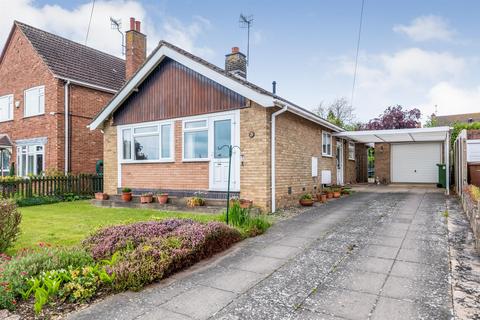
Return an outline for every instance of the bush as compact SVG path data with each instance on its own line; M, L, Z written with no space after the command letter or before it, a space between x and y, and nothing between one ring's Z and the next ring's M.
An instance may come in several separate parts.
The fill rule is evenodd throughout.
M476 202L480 201L480 188L474 185L469 185L465 187L465 190L468 195L469 195L472 200Z
M251 215L250 208L241 208L239 201L233 201L233 202L229 210L229 224L239 228L245 236L251 237L262 234L271 226L270 222L265 218L267 217L259 215L255 216ZM223 217L226 221L226 212Z
M20 232L21 215L17 208L17 206L14 201L10 200L5 200L1 199L0 202L0 253L5 252L13 243L17 238Z
M238 231L219 222L211 222L204 224L190 220L172 219L155 222L145 222L128 225L110 227L100 230L85 241L84 245L91 250L93 256L97 259L114 257L115 262L111 263L111 270L115 275L114 286L117 291L129 289L137 290L150 283L161 279L202 259L224 250L241 239L241 235Z
M20 207L24 207L31 206L48 204L57 203L61 201L62 201L62 199L56 196L38 196L34 195L33 197L23 198L25 197L16 197L15 200L18 206Z

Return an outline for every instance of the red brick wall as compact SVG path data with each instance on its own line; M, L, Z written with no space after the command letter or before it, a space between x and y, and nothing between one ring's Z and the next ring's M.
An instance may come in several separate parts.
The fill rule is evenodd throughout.
M112 94L74 85L70 85L70 92L71 136L71 161L70 159L71 172L75 174L80 173L95 173L97 161L103 159L103 136L100 130L91 131L87 126L102 107L106 105L111 98ZM61 123L63 125L63 117ZM62 127L62 135L64 131Z
M0 122L0 133L5 133L9 135L13 142L19 139L26 139L42 137L47 137L48 141L45 147L45 156L46 168L58 168L63 162L63 143L59 140L57 123L56 118L61 115L51 115L50 112L55 112L59 111L57 105L59 81L54 78L51 73L43 62L37 55L31 45L19 30L15 29L3 59L0 65L0 96L10 94L14 94L14 102L18 101L21 103L17 109L14 105L14 121ZM24 90L32 87L45 85L45 114L26 118L24 118ZM14 147L14 152L12 160L16 162Z
M178 119L175 123L175 162L167 163L122 164L121 170L122 172L122 186L133 188L162 189L189 190L203 190L207 191L209 188L209 162L182 162L182 121Z

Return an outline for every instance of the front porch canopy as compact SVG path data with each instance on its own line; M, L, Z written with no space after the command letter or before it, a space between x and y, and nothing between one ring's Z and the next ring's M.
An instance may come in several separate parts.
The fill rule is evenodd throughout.
M334 133L333 136L340 138L350 139L360 143L403 143L407 142L411 143L422 142L443 142L444 146L444 156L446 168L446 193L449 194L449 182L450 172L449 163L450 127L446 126L441 127L423 128L399 129L377 130L345 131Z

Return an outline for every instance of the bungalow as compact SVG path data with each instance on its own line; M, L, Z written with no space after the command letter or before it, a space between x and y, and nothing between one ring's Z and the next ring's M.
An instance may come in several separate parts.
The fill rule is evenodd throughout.
M198 192L204 193L206 198L226 198L228 175L229 154L225 144L239 147L233 149L230 186L233 194L253 201L255 205L268 212L297 203L301 194L318 192L324 184L341 184L356 182L355 155L356 146L350 139L334 138L332 134L343 130L309 111L277 95L247 81L246 56L235 47L226 56L224 70L165 41L161 42L139 69L95 118L90 125L90 130L101 129L104 135L104 191L116 195L122 187L131 187L136 194L148 191L165 192L178 197L191 196Z

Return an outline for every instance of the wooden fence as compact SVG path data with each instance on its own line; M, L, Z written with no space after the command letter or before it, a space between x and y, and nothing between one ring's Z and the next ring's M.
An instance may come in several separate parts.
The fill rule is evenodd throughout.
M35 196L50 196L63 195L68 193L72 193L78 195L92 195L96 192L103 192L103 177L95 175L80 175L78 176L62 176L40 177L34 177L16 180L14 181L4 181L0 182L0 193L3 198L13 198L15 195L27 198Z

